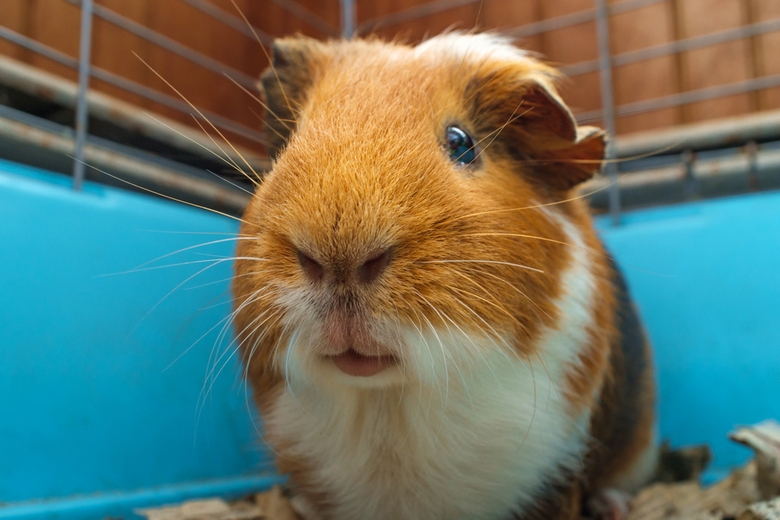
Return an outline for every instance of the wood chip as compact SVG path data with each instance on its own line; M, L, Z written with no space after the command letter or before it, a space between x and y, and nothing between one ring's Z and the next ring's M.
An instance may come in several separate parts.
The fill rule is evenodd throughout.
M756 453L756 460L758 467L758 485L762 499L767 500L780 495L780 423L773 420L767 420L753 426L742 428L729 434L729 438L753 449Z
M780 498L776 498L776 499L755 504L749 507L740 514L737 518L737 520L780 520Z
M671 484L655 484L643 489L632 502L631 510L627 520L719 520L725 517L734 517L747 506L759 500L760 496L756 483L757 467L755 462L751 462L748 466L733 473L730 477L719 483L703 490L697 482L690 482Z
M220 499L207 499L187 502L178 506L136 510L137 514L144 516L149 520L267 520L261 508L253 504L243 503L230 504Z
M697 483L698 474L705 468L711 457L708 447L696 446L673 451L665 450L662 459L662 470L659 474L660 482L644 488L633 500L626 520L780 520L780 498L773 498L780 495L780 422L765 421L754 426L739 429L729 437L756 450L756 459L721 482L704 489ZM274 486L271 490L254 495L245 500L228 503L219 499L191 501L179 506L137 510L137 514L144 516L149 520L299 520L317 518L315 514L301 497L291 497L278 486ZM674 482L680 479L692 479L684 482Z
M136 510L136 514L143 516L150 520L301 520L295 512L290 501L279 486L275 486L267 492L254 495L251 500L242 500L229 503L220 499L198 500L186 502L180 505Z
M282 489L278 486L275 486L267 492L255 495L255 501L258 506L262 508L266 515L268 520L299 520L289 499L283 495Z

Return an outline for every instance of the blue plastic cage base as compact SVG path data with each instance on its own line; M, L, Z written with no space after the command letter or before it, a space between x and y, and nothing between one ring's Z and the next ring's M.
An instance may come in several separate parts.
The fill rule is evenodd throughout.
M230 265L221 262L193 287L168 293L212 258L232 256L234 245L219 238L237 232L236 222L195 209L91 183L81 192L72 191L67 178L0 160L0 232L6 247L0 257L0 295L6 298L4 334L0 341L0 395L5 396L0 424L0 445L14 447L0 455L0 519L73 519L138 518L132 510L212 496L235 497L267 489L283 479L273 473L272 458L259 439L260 418L255 416L250 393L240 382L240 363L226 354L208 400L199 400L214 338L189 346L227 315L229 306L211 306L229 291ZM710 484L750 458L751 451L728 440L726 434L737 426L780 416L780 322L777 311L780 301L780 192L769 192L625 213L621 227L612 227L607 217L596 219L603 239L622 267L653 343L658 386L657 407L661 439L670 439L672 446L707 443L714 453L712 468L701 479ZM159 257L179 266L127 273ZM207 251L191 247L218 237Z
M264 491L274 485L282 483L286 480L275 474L269 474L172 485L124 492L109 492L83 496L70 497L66 499L37 501L5 504L0 508L0 519L29 520L82 520L86 518L121 518L132 520L144 518L133 512L139 509L178 503L199 498L218 497L229 499L239 498L249 494Z

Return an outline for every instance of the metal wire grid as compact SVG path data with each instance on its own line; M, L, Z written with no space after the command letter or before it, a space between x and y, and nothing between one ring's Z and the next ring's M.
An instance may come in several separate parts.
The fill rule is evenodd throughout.
M570 76L600 71L602 109L578 114L578 122L602 121L609 136L615 136L615 117L633 114L772 87L780 85L780 74L756 78L720 86L695 90L614 107L611 74L612 68L653 58L780 30L780 18L751 24L616 55L610 54L608 16L663 2L668 0L623 0L607 6L606 0L596 0L595 8L539 21L505 32L512 37L525 37L592 21L596 22L598 45L598 59L564 66L562 71ZM87 109L86 94L91 76L170 108L189 114L193 109L185 102L92 65L90 59L92 18L96 16L105 20L211 71L224 74L248 89L256 89L254 79L217 61L89 0L62 0L81 7L80 53L79 60L4 27L0 26L1 37L79 71L79 87L76 107L74 179L74 189L80 189L84 176L83 150L87 134ZM346 37L398 24L477 2L482 0L434 0L405 10L369 20L357 26L354 0L341 0L341 23L340 32L292 0L271 0L298 18L331 37L340 33ZM182 0L216 20L250 37L257 37L263 45L270 45L273 37L204 0ZM256 142L263 142L262 134L256 130L206 110L198 109L214 125ZM616 225L620 218L620 192L616 182L617 172L613 162L608 162L606 172L610 180L610 212ZM616 157L613 147L608 147L607 159Z
M178 111L189 114L193 112L193 107L181 100L122 77L93 65L90 59L92 24L93 17L99 17L110 23L184 58L208 70L225 75L245 88L256 91L256 79L202 54L90 0L63 0L81 8L81 22L79 52L78 60L59 51L0 25L0 37L40 54L58 63L78 70L78 92L76 106L75 131L74 189L81 189L84 177L83 151L86 140L88 111L86 95L92 77ZM204 0L181 0L212 18L251 38L257 37L262 44L268 46L272 43L274 37ZM265 142L261 132L204 109L197 107L197 111L219 128L259 143ZM272 0L290 13L328 35L335 36L339 31L292 0Z
M603 54L606 50L612 68L723 43L756 36L780 30L780 17L715 32L614 55L608 53L609 49L599 49L599 58L560 67L561 71L570 77L603 70ZM700 89L644 101L614 107L615 116L624 116L736 94L780 86L780 73L715 87ZM595 8L543 20L505 31L507 35L518 38L528 37L593 21L604 30L609 29L603 22L607 17L663 2L669 0L622 0L603 7L597 0ZM362 33L406 22L466 5L478 3L482 0L436 0L403 11L365 21L358 27L358 32ZM585 123L603 119L602 109L578 113L578 121Z

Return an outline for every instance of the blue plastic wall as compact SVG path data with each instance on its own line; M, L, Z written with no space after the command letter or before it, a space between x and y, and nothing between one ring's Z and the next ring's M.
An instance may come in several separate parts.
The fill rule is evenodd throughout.
M659 384L659 410L661 434L675 445L708 442L714 450L713 477L746 459L750 452L726 439L726 433L741 424L751 424L767 418L780 418L780 193L774 192L701 202L629 213L619 228L610 228L607 219L601 219L602 237L622 265L654 344Z
M274 476L250 417L235 358L221 357L218 368L228 361L204 403L201 394L219 326L196 344L197 339L230 313L227 294L230 262L217 263L167 296L179 283L223 257L230 257L235 246L230 234L237 232L236 222L196 209L89 183L81 194L71 191L68 179L0 161L0 455L0 512L0 518L101 518L123 514L144 503L169 502L185 497L219 493L238 494L268 486ZM182 252L142 267L148 270L119 274L174 251L217 239L223 242ZM219 356L233 339L228 332ZM171 267L147 268L188 262L196 263ZM49 502L20 504L45 497Z
M0 504L0 518L100 518L130 514L134 507L214 494L235 495L267 487L276 479L257 435L236 360L231 357L230 332L219 347L220 322L229 314L229 260L235 245L231 240L194 248L144 264L175 251L211 241L228 240L238 227L235 221L181 205L92 184L83 193L73 193L66 178L0 161ZM674 445L707 442L715 449L715 471L743 462L749 452L728 442L725 435L734 425L780 416L780 194L770 193L630 213L618 229L600 221L605 241L621 262L650 332L658 368L660 430ZM226 363L204 403L202 389L217 356L217 371Z

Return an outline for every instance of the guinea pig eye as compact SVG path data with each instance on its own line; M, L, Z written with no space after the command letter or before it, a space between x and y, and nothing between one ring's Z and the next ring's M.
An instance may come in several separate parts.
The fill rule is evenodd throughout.
M468 165L474 162L477 156L473 138L466 132L462 129L456 126L449 126L446 130L446 146L451 158L454 163L461 165Z

